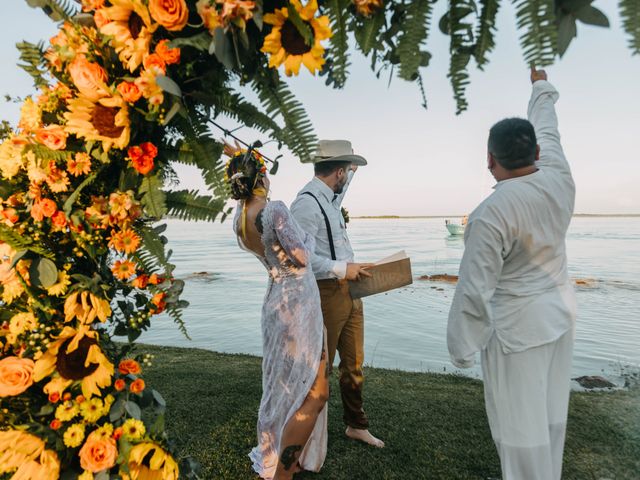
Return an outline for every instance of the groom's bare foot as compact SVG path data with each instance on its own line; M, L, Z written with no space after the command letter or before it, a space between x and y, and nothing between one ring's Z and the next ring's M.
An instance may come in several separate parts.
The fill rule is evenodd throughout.
M383 441L373 436L368 430L358 429L353 428L348 426L345 432L346 436L352 439L358 440L378 448L382 448L386 445Z

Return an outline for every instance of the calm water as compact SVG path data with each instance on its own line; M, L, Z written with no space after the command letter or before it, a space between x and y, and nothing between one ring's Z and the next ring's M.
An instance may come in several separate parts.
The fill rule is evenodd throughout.
M240 251L231 232L231 224L195 224L169 220L167 233L177 266L175 275L186 280L184 298L192 303L186 312L187 325L192 341L185 339L168 317L159 317L151 329L140 338L143 342L165 345L198 347L223 352L261 354L260 311L267 280L261 265L252 256ZM574 218L568 236L570 276L589 280L588 286L577 287L579 311L573 369L576 375L605 373L613 378L627 365L637 368L640 364L640 218ZM367 365L421 371L452 371L446 347L446 316L455 289L453 285L416 280L410 287L365 299L365 356ZM412 259L414 276L443 273L457 274L464 247L462 239L447 236L443 219L400 219L376 220L354 219L349 225L350 237L359 261L375 261L404 248ZM477 377L480 371L477 367L467 373Z

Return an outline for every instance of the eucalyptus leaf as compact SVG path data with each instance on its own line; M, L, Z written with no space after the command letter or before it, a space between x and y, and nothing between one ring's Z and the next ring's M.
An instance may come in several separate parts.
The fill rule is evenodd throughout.
M132 401L126 401L125 405L125 409L128 414L133 418L137 419L141 419L142 413L140 408L137 403L136 403Z
M11 263L10 264L10 269L13 269L20 259L21 260L28 252L28 250L24 249L26 250L21 250L16 253L13 258Z
M169 48L178 48L182 47L189 46L202 51L207 51L209 47L211 40L211 36L207 30L196 35L190 37L182 38L177 38L173 40L169 43Z
M166 402L162 395L156 390L152 390L152 394L154 399L159 406L162 407L166 407Z
M561 57L563 56L567 50L573 38L577 36L577 31L575 18L571 15L566 15L561 18L558 28L558 36L557 41L558 51Z
M58 271L54 262L46 258L41 257L36 259L32 262L29 270L30 278L32 285L43 288L49 288L57 282L58 276Z
M162 123L163 126L166 126L179 111L184 107L180 101L175 101L170 109L166 114Z
M169 77L164 75L160 75L156 77L156 82L160 88L164 91L173 95L177 97L181 97L182 93L181 89L177 83Z
M585 24L603 27L607 27L611 26L607 17L603 12L596 8L592 6L588 6L580 10L575 13L576 18Z
M219 27L214 31L215 51L215 55L219 62L229 69L233 69L235 65L234 55L232 42L230 41L223 28Z
M122 418L125 413L125 399L119 399L115 401L111 407L109 414L110 421L113 423Z

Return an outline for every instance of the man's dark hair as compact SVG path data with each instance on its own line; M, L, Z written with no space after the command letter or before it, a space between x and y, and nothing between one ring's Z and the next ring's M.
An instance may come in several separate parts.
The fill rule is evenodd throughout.
M326 177L330 175L340 168L347 170L352 163L348 161L324 161L326 162L314 163L314 171L316 176Z
M507 170L513 170L535 164L535 160L537 141L533 125L527 120L519 118L507 118L495 124L490 130L488 144L489 151L500 165Z

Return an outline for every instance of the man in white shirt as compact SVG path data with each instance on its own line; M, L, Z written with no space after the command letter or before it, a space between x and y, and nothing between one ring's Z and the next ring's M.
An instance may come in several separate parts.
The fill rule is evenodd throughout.
M354 254L347 235L346 224L341 212L341 203L357 167L367 163L363 157L354 154L350 142L342 140L321 140L313 160L315 176L300 192L291 206L291 212L302 228L316 239L316 248L311 262L319 287L324 321L327 333L328 359L329 369L333 365L336 349L340 355L340 386L347 436L381 448L385 444L368 432L369 422L363 408L362 390L364 379L363 371L364 353L364 318L362 301L351 297L347 280L357 280L362 276L371 276L366 270L369 265L354 263Z
M531 68L532 93L528 111L529 121L521 119L506 119L493 126L490 132L488 146L488 167L497 182L495 191L472 212L465 230L465 250L460 268L460 275L449 316L447 337L452 363L461 368L472 367L476 351L480 352L484 384L486 409L493 438L500 456L503 480L559 480L561 476L569 394L576 308L573 286L568 276L565 239L574 208L575 186L560 141L554 104L559 94L547 80L546 72Z

